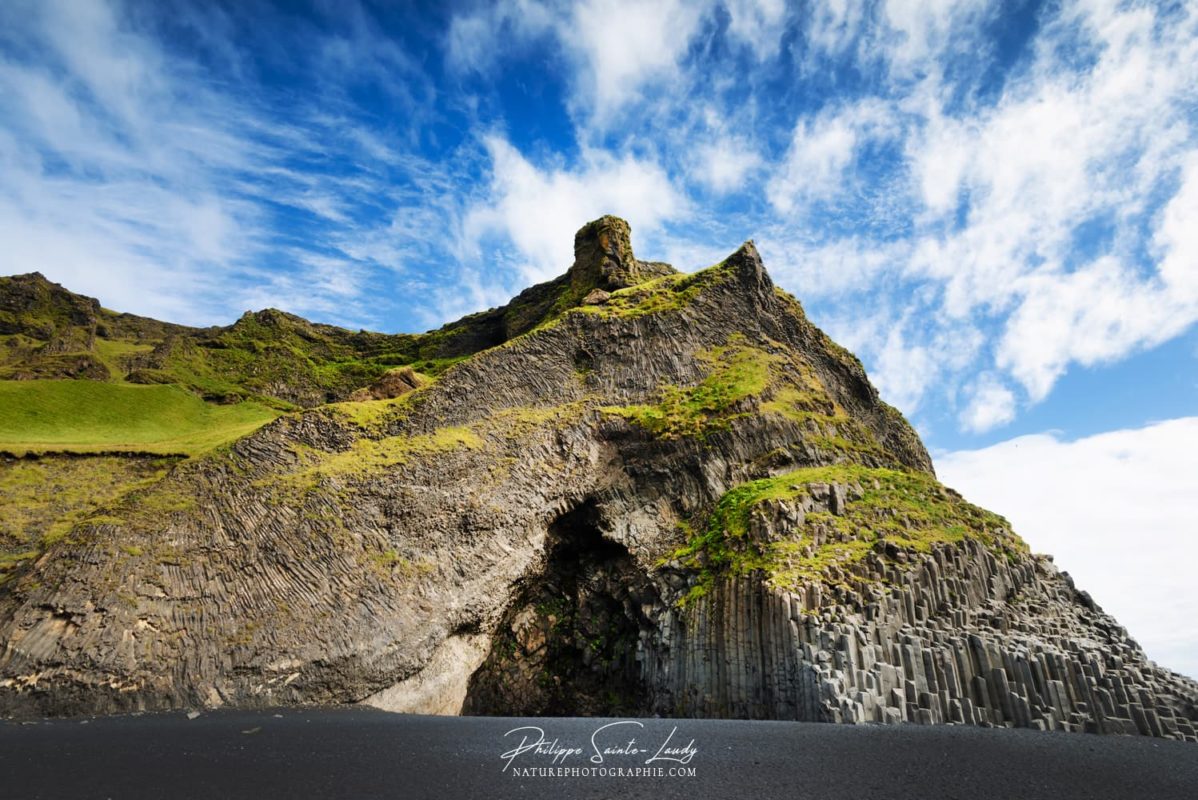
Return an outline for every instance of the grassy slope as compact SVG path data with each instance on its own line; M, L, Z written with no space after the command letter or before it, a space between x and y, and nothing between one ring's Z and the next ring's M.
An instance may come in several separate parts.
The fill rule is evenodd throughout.
M0 584L17 565L35 558L76 523L96 513L132 489L148 486L164 475L174 459L99 456L85 458L58 456L35 459L0 460L0 555Z
M89 452L140 452L164 454L196 455L255 430L278 415L276 411L261 404L249 401L231 405L213 405L176 386L162 385L149 386L66 380L42 380L34 381L0 381L0 448L17 454L52 451Z
M794 590L811 581L838 582L829 577L830 572L842 576L869 553L886 554L886 545L908 553L928 553L935 545L956 543L975 538L996 554L1009 558L1028 552L1026 544L1011 532L1007 520L971 504L942 486L933 476L915 472L845 464L832 466L804 468L782 475L741 484L726 492L708 517L686 527L690 541L673 557L701 571L703 580L691 591L691 598L705 594L716 577L762 571L775 586ZM812 511L783 541L765 543L753 540L749 534L750 518L759 507L772 502L793 501L809 493L815 484L853 484L861 489L861 495L849 501L843 515ZM816 546L814 534L818 527L823 543Z
M276 310L247 313L234 324L223 328L193 329L102 309L94 300L70 292L36 275L0 277L0 379L85 379L134 384L177 384L209 400L247 399L286 410L347 398L354 390L368 386L396 367L407 366L432 377L472 354L495 345L541 322L545 315L561 311L554 304L565 283L560 280L529 289L506 307L470 316L441 329L420 334L387 334L348 330L313 322Z

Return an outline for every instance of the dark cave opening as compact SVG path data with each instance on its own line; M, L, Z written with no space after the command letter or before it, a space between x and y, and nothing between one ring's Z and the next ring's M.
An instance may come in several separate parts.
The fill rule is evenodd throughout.
M648 699L637 658L640 635L651 626L641 607L658 601L657 591L623 545L602 536L594 503L589 501L558 518L549 528L544 570L526 579L514 602L507 608L494 638L489 656L471 678L463 713L475 715L556 716L633 715L647 713Z

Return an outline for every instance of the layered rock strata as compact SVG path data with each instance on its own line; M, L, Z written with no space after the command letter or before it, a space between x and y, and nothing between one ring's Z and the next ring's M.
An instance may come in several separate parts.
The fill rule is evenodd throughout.
M504 308L470 318L461 347L490 346L393 398L329 404L287 415L216 453L182 462L154 485L138 489L80 522L0 585L0 713L12 715L91 713L204 706L366 702L395 710L443 713L646 713L859 722L960 723L1194 738L1198 685L1152 664L1124 631L1043 557L1032 556L1002 518L972 506L936 481L927 452L901 415L880 400L858 361L809 323L796 300L773 286L751 242L716 266L689 275L634 258L626 223L607 217L580 230L571 271Z

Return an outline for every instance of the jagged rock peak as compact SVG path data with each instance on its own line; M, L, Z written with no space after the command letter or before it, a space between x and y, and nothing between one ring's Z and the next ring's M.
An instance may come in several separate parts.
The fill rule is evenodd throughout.
M1153 665L1134 641L1046 558L1035 556L1002 519L940 485L915 430L878 396L859 361L810 322L795 299L773 286L751 241L714 266L685 275L634 258L627 222L607 216L579 230L571 271L524 291L509 303L418 336L358 335L325 326L268 328L263 323L170 337L170 329L104 316L103 325L130 341L158 341L146 379L188 376L199 362L229 387L319 407L288 414L103 505L95 515L55 521L56 531L0 578L0 716L68 715L151 709L359 702L414 713L653 715L999 726L1151 735L1198 742L1198 683Z
M589 291L596 288L609 291L632 286L653 278L677 272L670 265L657 262L647 262L636 260L631 244L631 232L628 222L618 217L607 215L584 225L576 234L574 244L575 260L569 271L570 283L578 290Z
M302 325L309 325L314 324L299 316L274 308L267 308L258 311L248 310L234 323L233 328L254 323L269 326L280 326L286 323L298 323Z
M741 283L748 289L763 290L767 291L772 290L773 284L767 273L760 255L753 241L748 240L724 262L738 277Z

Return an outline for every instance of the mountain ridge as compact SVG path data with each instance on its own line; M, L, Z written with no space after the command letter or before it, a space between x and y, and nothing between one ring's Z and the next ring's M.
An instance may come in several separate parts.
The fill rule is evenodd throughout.
M170 467L156 482L80 515L47 546L17 564L0 586L0 712L64 714L197 706L364 702L395 710L428 712L630 714L998 725L1195 738L1198 684L1149 663L1133 640L1045 558L1031 554L1002 518L976 508L937 482L929 454L900 413L881 401L858 360L809 323L798 302L774 286L751 242L708 270L686 274L635 259L624 222L605 217L579 231L572 271L441 335L440 354L491 343L398 397L324 404L283 414L249 435Z
M35 272L0 277L0 379L76 378L123 381L140 384L177 383L209 399L228 402L253 398L285 408L308 407L340 400L380 379L387 370L407 366L434 376L455 361L515 337L578 304L592 291L608 292L674 272L668 264L639 261L632 254L628 224L614 217L603 217L579 231L580 243L575 264L563 276L525 289L503 306L476 312L424 333L383 333L314 322L275 307L245 312L231 324L199 327L181 325L104 308L97 299L75 293ZM272 369L268 380L259 380L235 363L188 363L195 360L211 362L204 351L227 350L268 358L275 349L285 349L288 361L312 360L315 369L340 369L342 380L305 376L288 381Z

